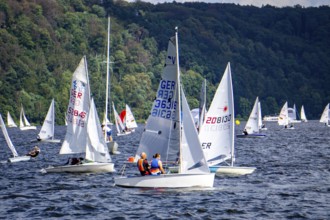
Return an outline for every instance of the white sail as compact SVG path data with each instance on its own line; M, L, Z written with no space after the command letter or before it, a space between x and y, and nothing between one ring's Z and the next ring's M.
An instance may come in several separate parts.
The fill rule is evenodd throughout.
M205 120L199 134L200 139L202 148L209 166L212 165L218 164L228 159L232 158L232 161L234 161L234 109L233 94L231 74L230 63L228 64L215 94L210 107L206 114Z
M12 143L7 131L6 127L1 114L0 115L0 123L2 131L8 146L12 153L14 157L18 157L18 154L13 144Z
M96 108L94 102L93 98L91 101L90 108L87 121L87 131L86 154L86 159L96 162L102 162L104 163L111 162L111 160L106 143L104 139L104 137L99 119Z
M308 121L305 114L304 106L302 104L301 111L300 116L301 114L300 118L301 116L301 121L303 122L307 122Z
M288 108L288 104L286 101L282 108L280 112L280 114L278 120L278 124L283 126L287 126L289 123L289 117Z
M25 115L25 113L23 107L24 106L21 106L20 117L20 126L19 124L20 130L25 130L36 129L36 126L31 126Z
M7 123L8 127L17 127L17 126L10 114L8 110L7 115Z
M325 108L320 119L321 124L322 123L327 123L325 124L329 125L329 103L328 103Z
M52 101L47 113L46 117L44 121L40 131L38 135L38 138L42 140L45 139L54 139L55 123L55 103L53 98Z
M116 111L114 103L113 102L113 107L115 122L117 131L117 135L124 134L125 127L122 122L120 116L119 116L117 111Z
M129 129L133 129L138 127L133 114L129 106L126 103L126 113L125 117L126 127Z
M88 78L88 73L86 57L84 56L81 60L73 75L72 80L70 92L70 98L67 111L67 122L68 122L66 134L59 154L67 154L80 153L85 152L86 141L87 133L87 122L88 114L90 106L90 88Z
M246 130L248 134L252 134L259 133L258 118L259 120L258 109L258 105L259 101L258 97L257 97L254 104L253 108L251 112L248 120L246 124L245 129Z
M261 108L261 104L262 103L258 102L258 125L259 131L262 127L262 117Z
M169 163L172 162L176 162L179 158L180 132L180 110L178 104L178 75L176 74L177 70L176 61L176 51L174 39L171 39L168 44L167 54L161 80L156 94L156 98L153 103L150 115L149 116L143 133L140 142L135 158L138 159L141 152L146 152L150 161L155 153L160 153L165 160Z
M200 140L199 140L197 131L194 125L194 121L191 114L188 103L184 94L183 90L181 91L182 101L182 116L183 130L182 134L181 155L181 173L188 173L186 174L195 173L208 173L210 172L205 158L201 146Z

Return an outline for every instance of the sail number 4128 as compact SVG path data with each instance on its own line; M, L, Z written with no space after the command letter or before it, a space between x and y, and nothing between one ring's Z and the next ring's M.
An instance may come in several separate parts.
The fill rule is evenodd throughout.
M208 124L216 124L225 123L231 121L231 114L228 115L220 117L207 117L205 123Z

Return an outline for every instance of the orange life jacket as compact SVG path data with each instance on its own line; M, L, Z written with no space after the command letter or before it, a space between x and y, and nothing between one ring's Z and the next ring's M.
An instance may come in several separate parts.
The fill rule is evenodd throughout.
M144 160L145 159L139 159L137 163L137 164L139 171L143 171L141 172L145 171L143 164Z

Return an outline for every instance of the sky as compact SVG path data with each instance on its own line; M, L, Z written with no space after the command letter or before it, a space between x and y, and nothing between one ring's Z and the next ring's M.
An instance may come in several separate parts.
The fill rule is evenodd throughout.
M198 2L219 3L233 3L243 5L253 5L259 7L263 5L267 5L267 4L278 7L293 6L298 4L304 7L316 7L324 5L330 6L330 0L174 0L178 3L189 2ZM173 0L141 0L143 1L152 3L157 4L155 3L173 2ZM126 0L130 2L134 2L136 0Z

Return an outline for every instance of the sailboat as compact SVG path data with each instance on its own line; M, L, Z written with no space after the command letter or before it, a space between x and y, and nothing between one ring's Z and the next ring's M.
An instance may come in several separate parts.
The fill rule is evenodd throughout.
M125 109L120 114L120 118L124 126L127 130L127 131L134 132L136 127L138 127L133 114L129 106L126 103Z
M9 136L4 122L1 113L0 115L0 123L2 131L8 146L10 150L11 150L14 157L8 159L9 162L15 162L26 161L30 160L31 157L29 156L19 156Z
M266 129L265 124L263 124L262 116L261 105L260 100L258 103L258 124L259 130L267 130L267 127Z
M244 138L252 138L261 137L265 137L265 134L261 134L260 131L259 122L260 118L259 113L259 100L257 96L253 108L251 112L248 120L244 129L244 130L243 134L236 135L237 137Z
M321 124L322 123L325 123L326 126L330 127L329 112L329 103L328 103L325 108L320 119Z
M7 123L8 127L17 127L17 126L10 114L8 110L7 115Z
M40 141L54 143L60 143L61 140L59 139L54 139L55 125L55 103L53 98L52 101L47 113L46 117L44 121L40 131L37 137L37 140Z
M308 121L305 114L304 106L302 105L300 113L301 121L304 122L308 122Z
M111 160L104 138L94 102L90 97L90 90L86 57L84 56L81 60L73 75L70 92L70 97L67 112L67 118L68 124L66 134L59 154L85 154L85 159L80 163L74 165L70 164L59 166L51 166L43 170L48 173L63 172L80 173L103 172L114 172L114 165Z
M286 101L282 108L278 119L278 123L280 126L284 126L285 129L294 129L293 125L291 121L292 120L289 116L288 108L288 104Z
M126 135L131 133L131 131L130 131L126 128L122 122L122 121L117 111L116 110L114 103L113 104L113 109L115 121L116 128L117 132L117 136L121 136Z
M36 126L31 126L25 115L25 113L23 107L24 106L21 106L20 117L20 124L19 126L20 130L33 130L37 129Z
M167 163L179 161L179 172L160 175L154 175L123 177L115 178L115 185L123 187L170 188L205 187L213 187L214 181L214 174L210 172L203 154L198 136L188 104L180 84L180 74L178 52L178 36L176 31L175 40L172 37L169 42L165 64L157 93L157 96L153 103L152 109L147 121L145 128L140 141L139 147L135 156L136 161L142 152L145 152L149 158L156 153L160 153Z
M107 145L110 153L113 154L121 154L118 150L118 143L113 140L111 134L109 138L107 134L108 130L112 132L111 124L109 118L108 120L108 115L111 115L111 111L111 107L109 108L110 93L110 45L110 17L108 17L108 26L107 45L107 66L106 85L106 90L105 107L104 116L102 125L104 126L103 130L104 134L104 138ZM109 110L110 108L110 114L108 114L108 108Z
M221 175L244 175L253 173L256 168L254 167L240 167L234 166L235 157L234 146L234 135L235 137L234 128L234 105L231 72L230 63L228 63L220 83L212 100L211 105L208 111L203 125L200 131L199 136L204 154L211 171ZM221 163L226 163L227 165L220 166ZM230 160L230 165L226 162Z

